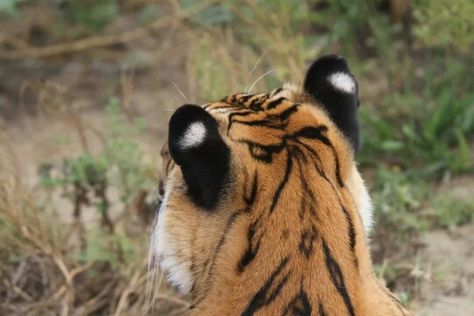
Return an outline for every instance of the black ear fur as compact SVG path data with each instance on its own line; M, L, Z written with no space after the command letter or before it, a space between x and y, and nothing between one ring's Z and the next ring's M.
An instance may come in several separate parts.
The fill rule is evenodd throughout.
M344 58L334 55L327 55L316 60L310 67L305 77L304 86L305 91L324 106L330 117L337 126L350 141L355 151L359 150L359 126L357 118L357 109L359 104L358 95L358 85L347 64Z
M218 123L212 116L199 106L187 104L182 106L175 111L170 120L169 125L169 135L168 137L170 153L175 162L180 166L188 188L188 193L195 204L206 209L212 209L216 204L228 179L230 159L230 151L228 147L222 139L218 131Z

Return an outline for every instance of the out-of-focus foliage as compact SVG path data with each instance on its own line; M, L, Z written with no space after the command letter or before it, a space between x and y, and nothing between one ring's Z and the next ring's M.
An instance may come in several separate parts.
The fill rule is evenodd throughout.
M416 23L414 29L414 33L419 41L418 46L426 45L432 47L456 47L465 52L473 49L474 35L474 2L467 0L459 0L455 1L445 0L438 0L434 1L426 0L414 0L413 13Z
M70 22L80 24L92 31L100 30L108 23L119 16L119 8L117 0L84 0L76 1L64 1L62 5L62 10L64 11L65 19Z
M377 157L387 155L387 159L408 169L413 168L427 175L431 175L448 170L452 172L472 171L473 163L469 147L474 131L474 93L468 91L464 92L459 91L453 82L448 80L439 84L434 83L430 77L434 75L425 70L428 79L423 87L424 92L418 95L409 91L415 87L408 87L403 91L393 93L382 99L379 105L381 109L389 108L388 113L375 112L371 109L362 109L362 117L365 124L362 132L365 145L365 150L362 155L362 159L368 163L376 161ZM393 114L393 106L399 106Z
M10 17L15 15L17 12L17 5L23 0L4 0L0 1L0 17L3 15L10 16Z

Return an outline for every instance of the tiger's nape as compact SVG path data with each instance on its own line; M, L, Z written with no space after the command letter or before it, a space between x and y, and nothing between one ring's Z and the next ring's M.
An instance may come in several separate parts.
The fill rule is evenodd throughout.
M169 281L184 293L190 293L193 301L189 313L195 315L407 315L406 311L391 293L379 284L374 274L369 252L367 233L371 224L371 206L369 197L353 158L359 144L356 114L358 103L358 86L344 59L336 56L326 56L315 61L306 75L303 88L288 86L263 94L233 94L220 101L199 106L185 104L175 112L170 121L168 141L163 150L163 184L165 193L152 240L152 254L156 256Z

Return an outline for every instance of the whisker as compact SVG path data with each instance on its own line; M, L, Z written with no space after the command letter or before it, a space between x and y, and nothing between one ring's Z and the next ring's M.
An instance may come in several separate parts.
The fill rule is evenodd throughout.
M188 99L182 91L176 84L176 83L170 80L170 82L176 89L180 94L186 102L186 103L190 103Z
M267 54L266 52L262 54L257 60L255 64L252 68L249 73L249 76L252 75L252 74L255 70L261 61L266 55Z
M246 89L246 93L248 94L256 84L257 82L266 76L276 71L276 69L272 69L272 70L266 72L259 77Z
M157 243L157 239L158 237L157 232L158 216L156 216L153 222L152 228L152 232L149 249L147 267L147 274L145 290L145 304L144 309L145 313L149 312L153 307L153 303L155 302L158 292L160 288L163 276L163 272L159 268L159 259L155 251L155 247Z

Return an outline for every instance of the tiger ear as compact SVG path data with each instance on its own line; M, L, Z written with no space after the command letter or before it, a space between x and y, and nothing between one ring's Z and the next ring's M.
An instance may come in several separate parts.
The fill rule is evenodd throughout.
M331 119L349 140L353 147L354 151L358 151L359 147L359 126L357 116L357 109L359 105L358 92L358 85L354 77L351 73L345 59L335 55L327 55L316 60L310 67L306 75L304 82L304 90L323 106L328 113Z
M222 191L229 174L230 153L229 149L218 132L218 123L211 115L199 106L187 104L182 106L175 111L170 120L168 141L170 153L173 159L180 167L185 181L187 185L188 193L191 198L197 205L206 209L212 209L216 204Z

